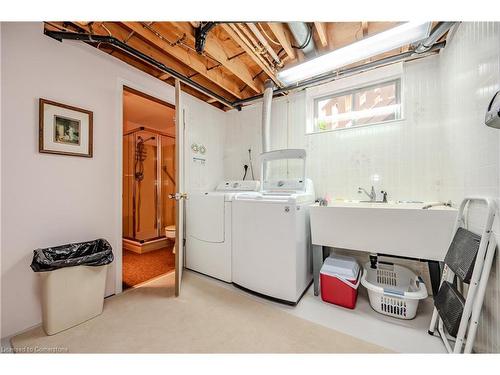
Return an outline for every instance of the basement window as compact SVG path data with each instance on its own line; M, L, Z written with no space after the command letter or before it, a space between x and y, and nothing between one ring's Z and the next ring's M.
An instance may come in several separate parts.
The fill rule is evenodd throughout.
M380 124L401 119L401 84L400 79L397 79L354 89L317 98L314 101L314 127L313 132L317 132L346 129L356 127L369 125Z

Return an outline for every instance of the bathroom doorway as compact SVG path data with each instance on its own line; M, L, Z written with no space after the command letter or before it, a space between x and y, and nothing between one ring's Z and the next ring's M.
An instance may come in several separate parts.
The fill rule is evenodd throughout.
M123 225L122 284L123 290L135 287L158 277L175 271L175 249L174 251L176 228L175 201L169 198L176 190L176 155L175 106L128 87L124 87L123 94L123 172L122 221Z

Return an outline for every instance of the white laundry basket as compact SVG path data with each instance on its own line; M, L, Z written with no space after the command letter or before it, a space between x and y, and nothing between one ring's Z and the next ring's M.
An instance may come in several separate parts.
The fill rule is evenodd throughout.
M428 295L426 287L422 279L409 269L403 266L387 263L378 263L376 269L371 268L370 263L366 263L365 270L361 282L364 287L368 290L370 304L375 311L383 314L402 319L413 319L416 315L419 300L426 298Z

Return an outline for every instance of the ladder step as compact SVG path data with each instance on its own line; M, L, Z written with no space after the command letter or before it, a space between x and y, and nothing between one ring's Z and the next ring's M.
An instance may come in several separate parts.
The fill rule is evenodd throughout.
M481 239L482 237L463 228L458 228L444 260L445 264L465 283L469 283L472 275Z
M434 299L434 304L442 320L447 331L451 336L456 337L462 316L465 304L465 299L452 283L444 281L441 286L438 293Z

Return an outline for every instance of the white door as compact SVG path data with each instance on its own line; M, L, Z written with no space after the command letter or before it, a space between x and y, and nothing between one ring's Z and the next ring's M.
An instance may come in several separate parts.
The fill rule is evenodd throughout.
M185 128L184 113L181 97L181 90L180 81L176 79L175 86L175 96L176 118L175 124L176 128L176 192L173 197L176 201L176 234L175 279L175 295L179 296L181 287L182 275L184 264L184 203L187 196L185 192L184 175L184 132Z

